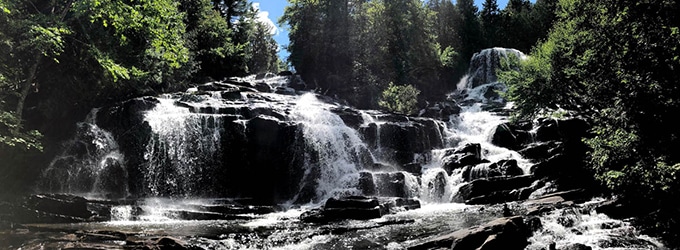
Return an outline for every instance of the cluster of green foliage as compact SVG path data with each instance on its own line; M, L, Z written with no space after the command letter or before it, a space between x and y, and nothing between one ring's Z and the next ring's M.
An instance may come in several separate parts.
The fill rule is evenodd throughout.
M527 0L512 0L504 10L499 10L495 0L487 0L481 13L471 0L458 0L455 5L451 0L406 0L402 1L370 0L351 1L345 0L289 0L289 5L279 23L287 24L290 30L289 62L308 84L326 93L331 93L349 101L353 105L366 108L378 108L380 94L393 83L397 86L412 85L423 93L421 100L435 100L445 98L444 93L455 88L455 83L466 72L471 56L484 48L497 46L516 47L521 44L520 49L528 49L547 34L554 18L554 0L540 0L533 4Z
M378 104L380 107L384 108L389 111L404 114L413 114L418 111L417 108L417 99L420 91L411 85L395 85L391 82L382 94L382 97Z
M558 7L558 20L546 40L535 47L528 60L522 61L520 72L505 72L502 77L510 86L509 96L516 102L520 116L533 117L546 108L563 108L580 111L594 124L593 137L585 142L592 148L588 162L597 177L602 183L633 201L643 201L650 206L660 208L672 208L680 195L680 132L676 117L680 112L680 20L677 16L680 11L680 3L672 0L641 1L625 0L587 1L583 0L560 0Z
M221 79L227 76L252 74L278 70L277 45L272 37L270 27L257 21L258 10L245 0L210 1L206 0L48 0L42 1L20 0L0 0L0 151L2 179L12 179L14 171L8 169L27 165L23 161L34 156L43 149L42 139L58 141L71 132L73 122L81 120L90 108L142 95L179 90L193 83L200 83L208 79Z

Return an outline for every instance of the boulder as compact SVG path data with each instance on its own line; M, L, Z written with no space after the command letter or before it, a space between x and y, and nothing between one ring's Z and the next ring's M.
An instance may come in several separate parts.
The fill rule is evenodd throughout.
M303 222L322 223L327 223L333 221L337 221L349 219L364 220L378 218L386 214L394 213L398 211L408 210L420 208L420 202L414 199L393 197L384 197L380 198L361 196L347 196L349 197L329 198L323 207L304 212L300 218Z
M465 167L472 166L489 162L486 160L481 158L481 145L476 143L471 143L452 150L447 150L447 151L443 159L443 167L449 175L452 174L453 170Z
M326 202L324 208L308 211L302 214L300 219L305 222L326 223L332 221L351 219L364 220L382 217L384 211L381 208L378 199L360 196L349 196L351 197L335 198L329 198Z
M410 163L403 165L402 165L401 169L406 172L410 173L414 175L419 176L422 174L422 165L419 163L417 163L413 162L415 163Z
M293 76L293 72L289 71L282 71L276 74L279 76Z
M403 172L378 172L372 174L375 182L376 188L376 196L395 197L408 197L408 189L406 181L406 174Z
M515 217L506 217L497 219L480 226L473 227L460 230L447 234L434 237L408 247L409 250L440 249L451 249L455 250L472 249L524 249L528 244L527 239L531 236L531 232L525 224L522 217L517 216Z
M589 246L579 243L573 243L559 248L559 250L592 250L593 248Z
M545 160L554 155L562 151L563 147L562 142L554 141L548 142L540 142L532 143L528 145L524 148L518 151L522 156L528 159L535 160Z
M340 107L336 108L330 110L339 116L347 126L352 128L357 129L364 123L364 121L361 114L357 110L347 107Z
M469 203L471 199L475 198L475 204L490 203L499 203L524 199L528 198L530 192L523 188L531 187L536 178L531 175L522 175L524 176L504 177L496 177L485 179L478 179L461 186L458 192L453 199L454 202L462 202Z
M359 184L359 190L361 190L363 194L368 196L372 196L376 194L376 187L374 182L373 173L364 171L360 171Z
M521 126L513 123L504 123L497 126L493 134L491 142L495 145L501 147L512 149L519 149L524 144L530 142L531 138L530 133Z

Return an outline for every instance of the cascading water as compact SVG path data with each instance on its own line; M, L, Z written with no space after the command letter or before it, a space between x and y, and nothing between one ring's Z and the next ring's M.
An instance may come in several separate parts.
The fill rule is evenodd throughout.
M167 195L192 196L210 194L210 187L198 186L201 182L212 182L211 178L214 168L222 166L221 157L221 138L223 117L219 115L191 113L188 108L178 106L174 104L175 99L161 98L159 104L152 110L146 113L145 118L151 128L153 134L145 149L144 158L147 162L144 171L144 179L151 195Z
M96 125L96 117L99 110L94 108L84 121L77 124L76 137L64 144L64 151L53 160L44 172L40 182L37 187L39 191L46 192L80 194L91 197L103 197L118 198L128 196L127 178L128 174L124 164L124 157L112 135Z
M366 145L361 139L357 131L346 126L342 119L337 115L329 111L325 104L321 102L312 94L305 94L300 97L293 110L292 117L301 124L306 148L305 179L313 178L316 183L316 198L325 200L330 197L341 195L358 195L362 193L357 189L360 169L374 160Z
M196 245L227 249L296 248L333 249L381 247L403 250L420 238L478 225L503 214L498 205L471 206L455 203L465 186L477 180L529 176L532 163L517 152L491 143L496 127L507 122L508 104L495 92L506 89L494 76L499 63L511 53L523 59L521 52L511 49L493 48L478 53L472 60L470 74L462 79L458 90L451 95L461 109L445 121L351 109L310 93L300 95L285 82L291 78L281 76L260 78L254 76L197 86L186 92L150 98L153 105L133 112L119 106L108 110L107 115L117 118L116 112L138 114L140 119L123 122L125 128L116 130L102 124L115 118L97 120L95 109L85 122L78 124L78 137L65 145L64 153L57 157L44 172L40 191L114 198L135 197L111 207L109 226L127 228L131 225L143 225L140 230L157 230L189 235ZM635 233L625 222L603 217L588 210L576 212L563 208L541 217L545 225L529 239L529 249L549 249L552 243L560 249L575 242L603 248L660 246L658 242ZM425 204L423 209L387 215L377 220L309 225L299 221L307 206L319 206L330 197L361 195L383 198L414 198ZM605 243L620 231L628 231L631 240L623 244ZM251 204L273 206L289 210L277 214L271 206L261 217ZM538 189L537 182L529 182L530 190ZM501 175L496 172L507 167Z

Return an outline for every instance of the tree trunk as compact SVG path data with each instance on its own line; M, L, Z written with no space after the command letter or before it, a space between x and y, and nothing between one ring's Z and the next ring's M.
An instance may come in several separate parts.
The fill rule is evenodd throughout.
M41 62L43 58L41 54L37 54L34 63L29 70L28 77L21 87L20 93L16 108L16 117L19 122L21 122L22 118L25 101L32 87L36 77L38 67Z

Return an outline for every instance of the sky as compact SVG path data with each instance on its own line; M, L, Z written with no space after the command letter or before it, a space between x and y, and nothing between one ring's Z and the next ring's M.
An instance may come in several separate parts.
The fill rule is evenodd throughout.
M284 48L282 47L289 44L287 28L278 26L278 18L283 15L284 9L288 4L288 0L260 0L253 3L255 5L259 6L260 14L258 17L261 21L274 25L274 31L273 29L274 38L281 47L279 50L279 57L285 61L289 54ZM497 0L500 9L504 9L507 4L508 0ZM483 0L475 0L474 2L481 11ZM531 2L535 2L535 0L531 0Z

